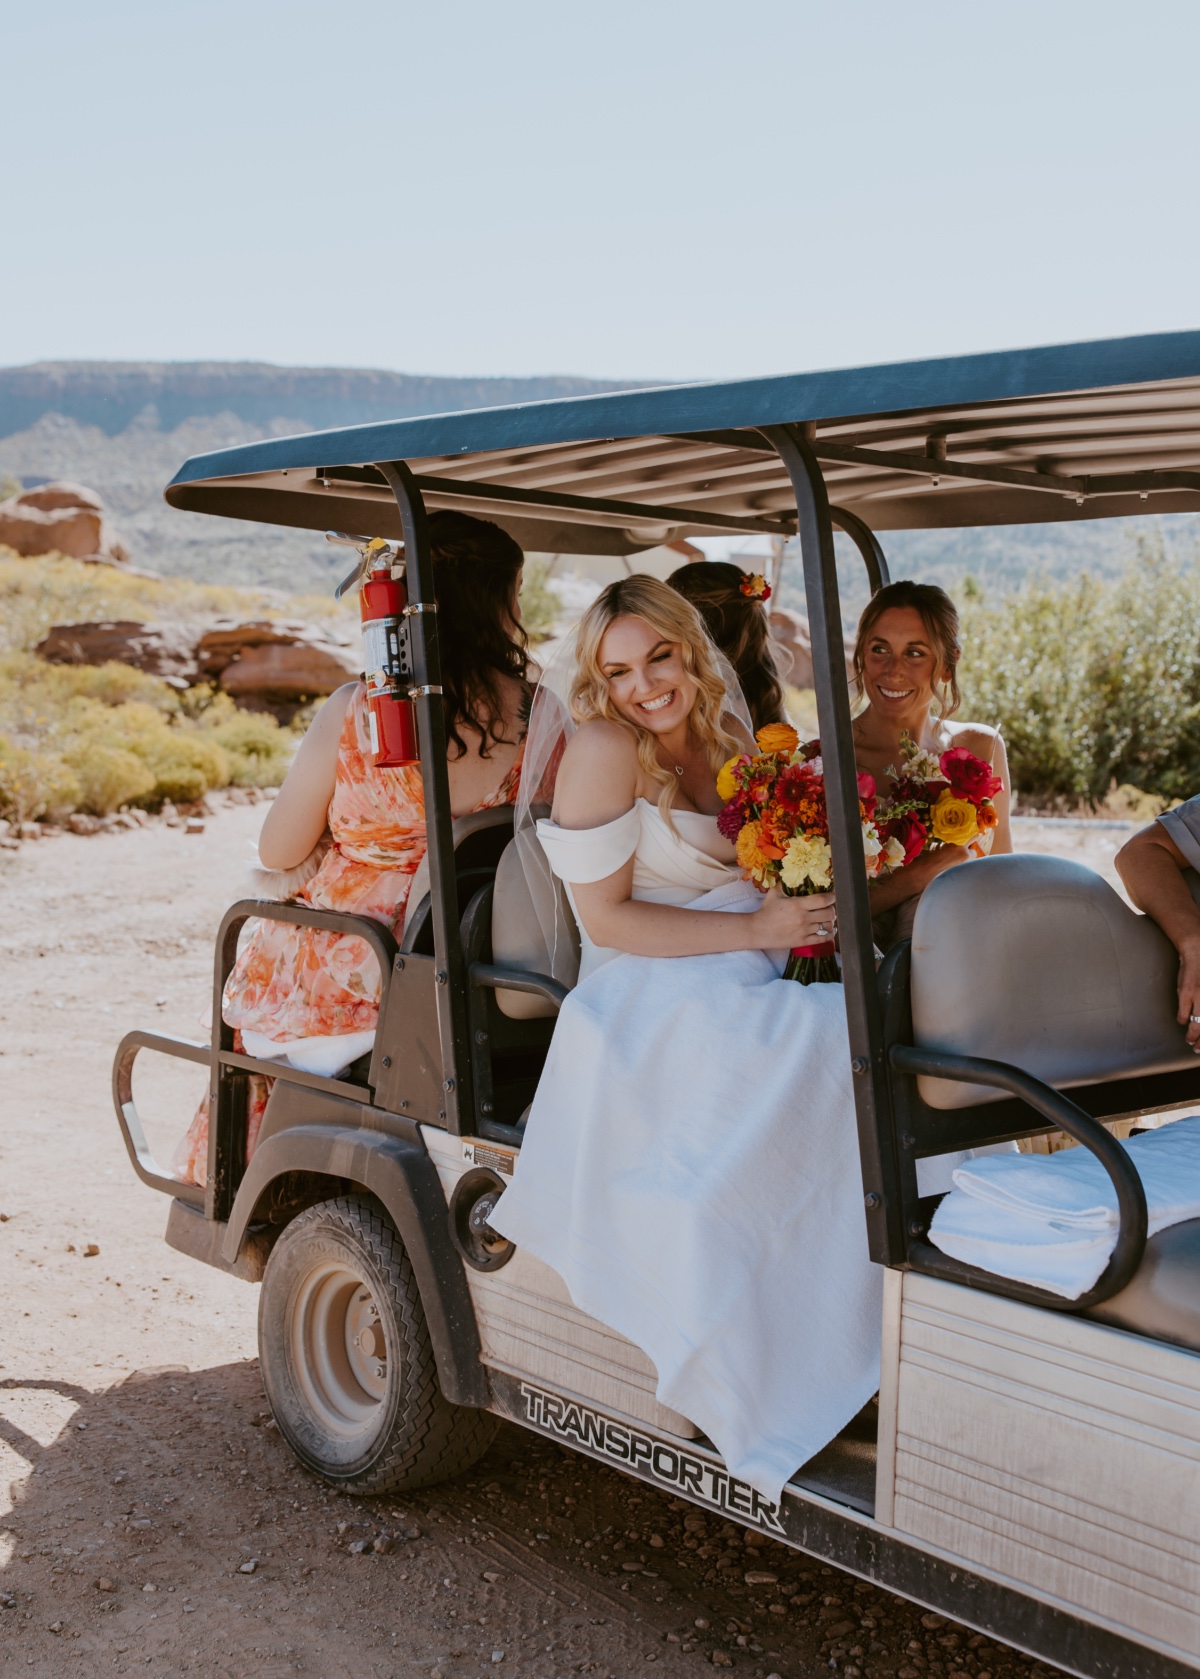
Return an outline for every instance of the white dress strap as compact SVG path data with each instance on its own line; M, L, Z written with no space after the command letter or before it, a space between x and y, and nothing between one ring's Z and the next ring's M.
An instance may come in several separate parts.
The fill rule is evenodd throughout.
M564 829L551 820L539 819L537 823L538 837L552 869L558 877L568 883L587 884L607 878L621 868L635 854L641 832L641 813L636 805L611 822L595 828L580 830Z

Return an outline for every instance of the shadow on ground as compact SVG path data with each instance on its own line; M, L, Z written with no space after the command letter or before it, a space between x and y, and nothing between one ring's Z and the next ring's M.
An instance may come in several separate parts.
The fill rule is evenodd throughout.
M0 1437L30 1468L16 1482L0 1569L0 1638L14 1674L228 1674L230 1679L273 1679L299 1672L323 1679L455 1679L485 1671L514 1679L557 1679L579 1672L615 1679L647 1669L674 1674L714 1665L757 1676L931 1679L1014 1679L1051 1672L876 1589L507 1425L481 1464L455 1482L408 1497L365 1500L333 1494L297 1465L270 1420L254 1362L190 1372L174 1368L139 1371L104 1394L14 1376L0 1384Z

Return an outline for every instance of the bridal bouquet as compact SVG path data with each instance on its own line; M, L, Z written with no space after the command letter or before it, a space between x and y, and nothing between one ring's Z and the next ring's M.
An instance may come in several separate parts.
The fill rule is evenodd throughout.
M717 822L721 833L736 844L738 862L745 875L765 890L776 884L790 897L829 891L833 883L824 776L818 741L801 746L797 732L786 724L771 724L758 731L758 754L741 754L725 763L717 779L717 791L726 802ZM859 773L858 784L864 851L868 874L872 879L901 865L905 859L900 841L882 836L874 819L876 796L873 777ZM832 938L822 943L794 948L784 974L803 983L841 980Z
M948 845L966 846L976 855L983 855L991 842L987 837L999 820L992 798L1004 785L987 764L964 748L954 747L938 756L922 750L906 732L901 739L901 769L888 768L895 781L891 794L874 808L874 819L885 844L897 844L904 851L899 866L906 866L925 851Z

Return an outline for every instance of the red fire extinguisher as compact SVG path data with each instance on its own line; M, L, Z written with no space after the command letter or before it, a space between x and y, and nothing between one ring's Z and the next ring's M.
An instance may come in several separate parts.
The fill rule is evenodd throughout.
M360 593L368 723L372 756L376 767L399 767L420 761L414 707L408 696L413 676L406 616L407 592L401 568L394 567L386 544L377 538L370 545Z

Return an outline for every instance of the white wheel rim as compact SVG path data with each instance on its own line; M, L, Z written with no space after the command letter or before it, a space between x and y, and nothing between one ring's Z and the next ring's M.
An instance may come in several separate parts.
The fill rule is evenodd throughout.
M324 1432L347 1440L365 1432L376 1422L388 1389L388 1365L386 1341L379 1308L367 1284L346 1266L333 1261L313 1267L304 1277L294 1299L290 1327L292 1365L304 1397Z

